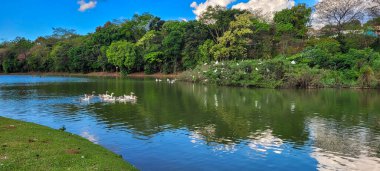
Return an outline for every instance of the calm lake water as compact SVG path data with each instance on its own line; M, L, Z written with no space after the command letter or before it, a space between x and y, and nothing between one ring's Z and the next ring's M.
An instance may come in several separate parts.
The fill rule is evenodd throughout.
M374 90L280 90L252 89L208 86L186 83L177 83L172 85L165 82L157 83L152 79L89 78L22 76L0 76L0 116L32 122L58 129L64 125L68 131L86 138L118 154L141 170L287 170L380 170L380 91ZM96 99L88 103L82 103L78 100L84 95L93 91L98 93L113 92L119 96L133 91L139 98L136 104L103 103Z

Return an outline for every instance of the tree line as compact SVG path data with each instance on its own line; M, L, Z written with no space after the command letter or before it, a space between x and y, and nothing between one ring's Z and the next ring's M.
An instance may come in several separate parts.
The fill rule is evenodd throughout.
M274 13L273 17L268 18L265 14L255 11L210 7L197 20L187 21L165 21L158 17L147 13L139 15L134 15L131 19L120 21L114 20L96 28L96 31L87 35L78 35L74 30L59 28L53 28L53 35L40 37L33 41L20 37L13 40L0 43L0 67L4 73L15 72L28 72L32 71L43 72L96 72L103 71L112 72L119 71L125 74L136 72L143 72L150 74L158 72L167 73L174 73L187 70L191 70L199 66L216 61L262 60L285 59L292 59L300 63L305 63L311 68L315 67L327 69L350 69L358 65L356 58L354 64L343 56L357 50L365 50L369 53L378 53L380 49L380 41L375 29L380 25L379 10L379 0L374 0L368 5L369 0L324 0L312 8L302 4ZM323 24L322 28L315 29L311 25ZM360 5L365 1L367 6Z

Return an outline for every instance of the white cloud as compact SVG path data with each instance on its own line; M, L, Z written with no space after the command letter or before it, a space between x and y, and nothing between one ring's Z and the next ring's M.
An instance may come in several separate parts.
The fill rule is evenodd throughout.
M78 10L82 12L83 12L90 9L95 8L97 4L97 0L91 0L88 2L87 2L84 0L80 0L77 2L80 6L80 8Z
M240 3L233 6L232 8L237 9L247 10L254 11L258 11L268 15L272 18L274 13L275 12L280 11L284 9L293 7L295 5L295 1L293 0L251 0L245 3Z
M237 0L206 0L205 2L198 4L197 2L193 2L190 6L195 9L193 11L193 12L197 17L198 18L202 13L206 11L209 6L217 6L226 7L233 2Z
M188 19L186 18L180 17L179 20L184 22L188 22Z
M286 8L290 8L294 6L296 1L292 0L249 0L248 2L244 3L244 2L236 4L232 8L236 9L249 10L255 12L261 12L264 14L269 14L270 17L273 17L273 13L281 10ZM193 2L190 6L194 8L193 12L197 17L197 18L204 12L205 12L208 6L217 6L226 7L232 3L236 1L237 0L206 0L205 2L198 4L197 2Z

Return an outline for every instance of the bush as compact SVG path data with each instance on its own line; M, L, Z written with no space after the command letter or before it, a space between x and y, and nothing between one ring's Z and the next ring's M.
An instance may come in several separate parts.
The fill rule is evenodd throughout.
M344 87L351 87L356 85L356 81L358 78L358 72L354 70L339 71L333 70L325 70L321 79L321 83L326 87L337 87L335 88Z
M340 52L341 49L339 48L341 47L340 43L336 40L332 38L324 38L320 39L313 39L308 42L308 47L311 48L316 49L320 49L327 52L328 53L332 54L336 54Z
M277 58L275 59L262 61L260 60L231 61L218 63L214 62L212 64L204 65L200 65L193 70L182 74L180 79L189 81L202 82L208 82L219 85L226 85L235 86L250 87L273 88L283 87L283 80L286 74L291 67L290 62L284 58Z
M306 65L301 65L296 67L295 67L286 73L285 78L285 82L284 87L291 88L289 87L302 88L314 88L320 87L324 86L319 81L322 76L321 71L321 70L315 68L311 68Z
M375 77L374 78L374 73L371 67L369 66L365 66L361 68L360 72L360 76L358 80L358 84L363 88L367 88L376 86L377 83Z

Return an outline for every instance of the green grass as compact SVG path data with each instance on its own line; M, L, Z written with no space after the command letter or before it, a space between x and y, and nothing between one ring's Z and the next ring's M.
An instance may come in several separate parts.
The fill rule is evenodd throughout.
M119 156L79 136L35 124L12 120L0 117L0 170L76 170L74 171L83 170L138 170L131 165L127 163Z

